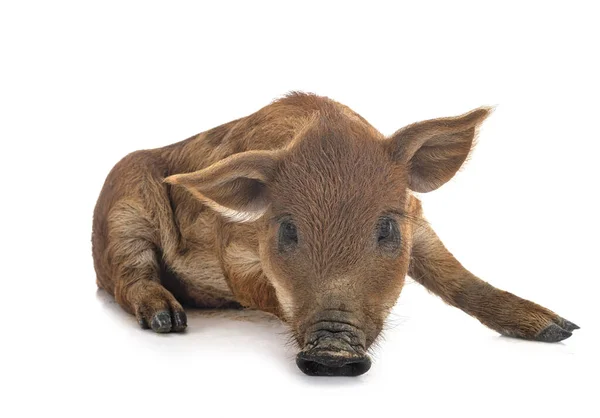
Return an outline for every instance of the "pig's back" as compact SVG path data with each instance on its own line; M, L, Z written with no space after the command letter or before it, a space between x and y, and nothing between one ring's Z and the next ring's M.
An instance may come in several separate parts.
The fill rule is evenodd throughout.
M157 150L169 162L171 174L190 172L202 169L220 160L237 153L252 150L268 150L282 148L289 144L296 135L310 123L319 112L340 112L354 119L360 123L368 124L364 119L347 107L325 97L302 93L290 93L284 97L243 118L224 124L199 134L186 140Z

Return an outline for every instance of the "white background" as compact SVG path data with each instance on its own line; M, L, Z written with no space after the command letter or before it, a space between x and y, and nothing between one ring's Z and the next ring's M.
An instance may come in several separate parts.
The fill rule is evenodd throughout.
M488 3L312 2L193 2L12 2L0 5L0 118L2 287L0 416L228 417L365 416L431 417L532 416L598 417L598 381L598 244L599 44L598 13L591 2ZM90 245L92 210L106 174L121 157L134 150L166 145L253 112L289 90L313 91L350 105L386 135L416 120L459 114L481 105L498 105L481 130L478 146L464 170L444 188L423 197L425 213L450 250L474 273L497 286L546 306L582 326L571 339L554 345L502 338L409 280L375 353L373 369L360 378L308 378L296 368L284 325L264 318L243 321L191 312L188 330L184 335L156 335L138 328L136 321L96 288Z

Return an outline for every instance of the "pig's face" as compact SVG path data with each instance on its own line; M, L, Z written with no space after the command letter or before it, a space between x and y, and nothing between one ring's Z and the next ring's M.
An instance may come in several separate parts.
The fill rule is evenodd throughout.
M358 134L342 127L316 126L282 156L269 188L270 205L262 220L262 233L260 237L260 254L264 271L276 290L283 313L291 327L296 340L303 349L297 360L302 370L310 374L360 374L368 369L370 364L366 352L381 330L385 319L400 293L408 267L414 210L407 192L407 178L405 168L394 163L380 139L373 138L366 129Z
M370 361L366 353L381 331L385 320L400 294L409 265L413 228L420 218L417 200L410 195L410 191L425 192L435 189L450 179L468 156L478 124L489 114L489 109L479 109L460 117L426 121L408 126L386 139L363 120L341 112L318 116L284 149L273 151L250 151L234 155L200 172L171 177L169 182L185 185L210 206L235 221L256 221L257 225L260 257L264 273L275 289L282 311L301 349L296 362L303 372L313 375L360 375L369 369Z

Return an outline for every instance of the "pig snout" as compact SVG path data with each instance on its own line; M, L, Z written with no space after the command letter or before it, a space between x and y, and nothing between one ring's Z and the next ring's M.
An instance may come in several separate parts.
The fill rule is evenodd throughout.
M296 363L302 372L311 376L357 376L363 374L371 368L371 359L366 355L364 333L354 326L347 323L332 321L319 321L307 329L307 336L304 348L297 356Z
M366 355L357 355L324 350L316 350L312 351L305 351L301 352L297 355L296 362L301 371L310 376L358 376L367 372L371 366L371 359Z

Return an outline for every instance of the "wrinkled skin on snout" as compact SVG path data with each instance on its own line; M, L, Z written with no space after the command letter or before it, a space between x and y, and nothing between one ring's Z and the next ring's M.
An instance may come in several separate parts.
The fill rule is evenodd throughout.
M296 363L305 374L321 376L358 376L368 371L371 365L367 352L379 335L408 275L444 300L503 335L553 343L568 338L578 326L546 308L496 288L470 273L454 258L422 216L420 202L411 192L425 193L437 189L453 177L468 156L479 125L491 111L482 107L460 116L417 122L386 138L351 109L327 98L294 92L255 113L167 147L133 153L121 160L109 174L95 209L92 243L98 285L111 293L123 308L136 316L141 326L159 332L181 332L188 326L182 304L205 308L249 307L272 313L287 323L299 347Z

